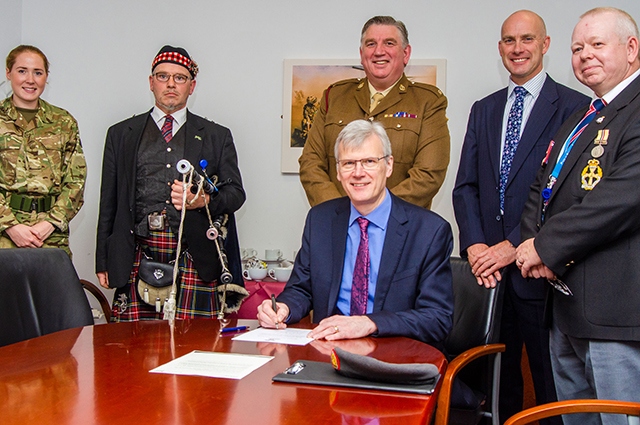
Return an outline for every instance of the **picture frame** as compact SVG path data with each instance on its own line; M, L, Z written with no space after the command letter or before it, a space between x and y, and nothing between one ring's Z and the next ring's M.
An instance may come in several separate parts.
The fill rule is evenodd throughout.
M312 123L312 117L319 107L323 91L334 82L345 79L354 78L365 78L365 73L358 59L284 59L284 79L282 124L281 173L299 173L298 161ZM446 93L446 59L411 59L405 69L405 73L410 80L434 85Z

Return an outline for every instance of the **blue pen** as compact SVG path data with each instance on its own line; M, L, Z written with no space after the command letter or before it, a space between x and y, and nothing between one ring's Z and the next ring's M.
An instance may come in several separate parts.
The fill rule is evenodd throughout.
M247 330L250 328L247 326L239 326L237 327L223 328L221 331L221 333L240 332L241 331Z

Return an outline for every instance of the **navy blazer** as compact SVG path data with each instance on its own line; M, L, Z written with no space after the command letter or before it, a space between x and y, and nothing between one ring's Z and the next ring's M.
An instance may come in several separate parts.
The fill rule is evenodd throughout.
M452 233L449 223L434 213L406 202L392 194L392 206L386 233L374 299L373 313L367 315L377 326L376 336L405 336L433 344L443 341L451 330L453 309L452 276L449 260L452 249ZM307 217L302 240L302 246L296 258L293 273L285 289L278 298L278 302L284 302L290 309L289 322L294 323L306 316L313 308L313 319L315 323L329 316L339 313L336 307L342 276L350 211L350 200L346 197L325 202L312 208Z
M127 283L134 260L135 252L134 228L135 224L135 201L137 154L144 129L151 111L117 123L108 130L104 150L96 251L96 272L108 271L110 287L123 287ZM241 274L241 262L233 213L242 206L246 197L237 163L237 155L230 131L226 128L191 113L187 110L185 156L195 167L202 158L208 160L207 175L217 175L221 180L232 179L232 183L222 187L216 197L212 197L209 206L212 217L225 213L230 214L229 233L225 243L231 272L234 276L234 283L243 285ZM186 211L183 236L187 242L200 278L206 281L211 281L219 277L220 267L213 242L205 238L209 224L205 208Z
M460 250L463 256L468 247L477 243L484 243L491 246L507 239L516 247L521 242L520 231L520 219L530 189L550 141L563 122L577 110L589 105L589 97L557 83L548 75L527 121L513 159L505 194L505 213L501 216L499 198L499 181L501 154L501 137L504 112L507 101L507 87L475 102L471 110L453 194L453 203L456 220L459 228ZM507 267L507 279L512 282L517 295L525 299L544 299L543 281L524 280L515 264Z
M532 189L522 217L522 235L524 239L534 237L534 245L543 262L570 287L575 296L567 296L551 291L553 298L553 319L561 331L573 337L610 340L640 341L640 220L637 215L640 208L640 79L638 76L598 114L577 139L567 158L555 184L545 212L545 220L541 219L542 200L541 193L555 164L562 146L570 133L585 113L585 108L572 116L557 133L548 163L541 168ZM589 174L589 161L595 159L591 153L600 130L608 130L604 154L598 158L594 170L602 173L600 181L592 188L584 187L583 177Z

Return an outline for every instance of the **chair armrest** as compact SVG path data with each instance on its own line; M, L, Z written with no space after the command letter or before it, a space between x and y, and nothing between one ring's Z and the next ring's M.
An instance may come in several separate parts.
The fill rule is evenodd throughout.
M80 283L82 284L83 288L92 294L98 301L108 324L110 322L111 314L111 307L109 302L104 294L96 285L91 282L84 279L80 279Z
M590 399L586 400L568 400L549 403L533 407L518 413L506 420L505 425L522 425L542 419L558 415L576 413L605 413L624 414L632 416L640 416L640 403L612 400L601 400Z
M453 382L455 377L461 369L474 360L484 356L504 352L505 348L505 344L488 344L467 350L456 357L448 364L443 378L441 387L438 396L436 415L434 425L448 425L450 404L450 399Z

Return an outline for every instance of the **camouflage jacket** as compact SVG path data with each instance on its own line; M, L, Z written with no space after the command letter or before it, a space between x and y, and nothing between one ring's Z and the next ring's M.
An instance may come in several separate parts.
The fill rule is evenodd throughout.
M9 97L0 103L0 232L19 223L32 224L30 218L35 219L35 214L15 212L7 204L7 197L13 193L36 198L46 196L55 197L55 201L44 219L53 224L56 228L64 233L68 232L69 221L76 215L83 203L83 196L86 173L86 164L79 136L77 121L65 110L39 99L39 109L33 121L27 123L15 108Z

